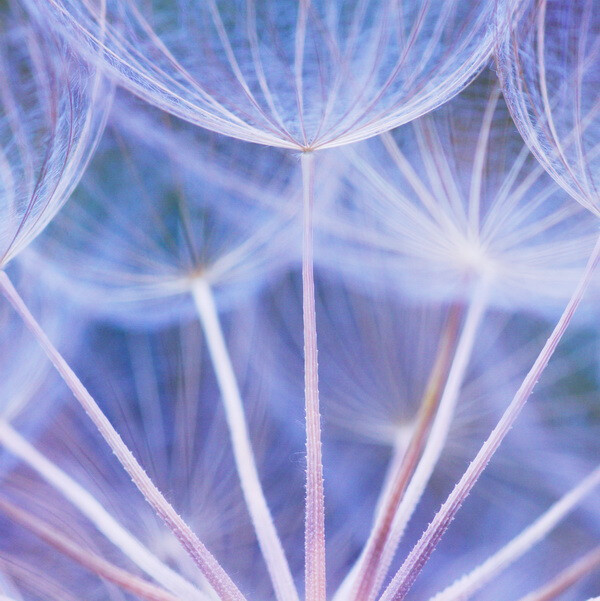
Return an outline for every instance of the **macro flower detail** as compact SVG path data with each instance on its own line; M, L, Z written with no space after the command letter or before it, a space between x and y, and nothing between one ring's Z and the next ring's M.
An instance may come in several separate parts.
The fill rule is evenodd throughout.
M0 8L0 601L411 601L598 601L600 597L600 453L598 287L598 61L600 43L598 0L408 0L8 0Z
M80 4L69 0L52 0L43 6L83 51L93 51L125 87L161 108L198 125L231 136L268 145L297 149L336 146L371 136L408 121L441 104L467 84L489 58L494 42L494 2L433 2L400 4L374 0L359 2L292 1L232 2L216 0L200 3L173 2L140 4L130 0Z
M6 2L1 8L2 44L0 48L1 79L0 114L0 193L1 205L0 262L3 267L37 235L66 201L79 179L100 137L110 102L111 91L103 75L75 57L70 49L55 35L44 33L42 23L29 16L17 2Z

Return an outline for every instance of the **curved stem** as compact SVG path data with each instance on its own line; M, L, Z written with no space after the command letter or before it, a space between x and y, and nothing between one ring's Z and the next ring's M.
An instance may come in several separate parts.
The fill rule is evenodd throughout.
M560 595L580 580L595 570L600 569L600 546L598 546L589 552L558 574L557 576L544 586L524 596L518 601L551 601Z
M382 565L382 556L392 534L392 528L401 502L427 440L427 436L443 397L446 404L455 400L457 396L458 388L452 396L445 392L445 387L453 365L455 374L457 362L452 358L455 352L457 357L459 349L456 345L457 332L460 321L460 309L455 305L451 310L440 340L437 356L427 385L409 444L403 456L390 476L388 485L383 492L372 531L355 569L352 598L356 601L371 599L379 589L387 567ZM461 355L470 355L471 351L465 348L465 337L469 338L471 347L485 303L485 295L476 295L463 328ZM465 369L468 361L461 361Z
M577 486L555 503L535 521L483 563L444 590L432 597L431 601L464 601L469 598L486 584L517 560L535 545L546 537L553 528L571 512L584 497L600 484L600 468L597 468Z
M81 546L57 529L52 527L30 513L0 497L0 511L13 520L40 538L63 554L98 576L115 584L124 590L133 594L137 597L149 601L178 601L179 598L159 587L111 563L93 552Z
M302 266L305 391L306 438L307 460L305 532L305 593L306 601L325 601L326 595L325 544L323 471L321 441L321 432L318 379L317 339L313 263L313 222L314 186L314 154L309 152L304 152L301 157L303 184L303 247Z
M406 527L418 504L441 455L447 439L461 387L472 355L477 333L489 299L489 283L484 279L478 283L470 303L441 399L422 454L412 477L395 513L389 534L373 567L375 576L371 599L378 592L384 580Z
M589 284L592 274L600 259L600 236L580 280L560 319L509 406L482 447L407 558L382 596L380 601L402 601L426 563L465 499L515 421L542 374L563 335Z
M96 528L127 557L148 575L179 597L201 601L206 601L208 597L180 575L174 571L149 551L146 546L135 537L114 518L99 502L93 495L43 455L20 435L9 423L0 420L0 444L26 464L55 489L59 492L93 523Z
M174 534L182 546L189 554L222 601L245 601L242 594L220 565L191 529L177 513L148 476L85 387L55 347L32 315L7 276L5 272L0 272L0 290L23 320L63 379L109 446L119 461L150 505Z
M245 417L243 404L237 381L226 344L210 284L205 279L197 278L192 283L192 293L207 343L221 393L232 444L233 452L240 481L246 504L252 520L259 544L273 584L277 599L281 601L298 601L298 596L287 560L264 495L257 469Z

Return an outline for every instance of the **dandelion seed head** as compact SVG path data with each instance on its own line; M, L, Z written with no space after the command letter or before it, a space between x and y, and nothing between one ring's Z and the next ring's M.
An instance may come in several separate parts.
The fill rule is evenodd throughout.
M597 216L599 212L598 202L600 186L598 176L600 161L600 108L597 101L597 91L599 83L600 49L598 43L598 32L600 25L597 2L591 0L570 4L555 0L545 1L532 0L523 3L515 14L515 25L501 39L497 52L498 71L507 101L516 124L524 139L540 162L550 174L572 197Z
M494 290L493 302L506 307L530 305L543 310L554 310L565 281L575 281L596 236L594 220L570 201L534 160L515 131L492 74L487 71L460 96L430 115L346 151L350 165L345 174L347 184L339 193L337 204L329 204L320 222L324 233L320 260L334 269L344 269L360 278L371 277L375 286L393 273L402 293L425 297L430 300L458 298L470 288L466 283L487 279ZM376 270L385 263L387 274L383 279Z
M596 188L599 34L592 0L570 6L558 0L437 1L339 0L29 0L0 2L0 149L0 254L0 267L19 252L19 262L0 274L0 327L0 593L13 601L137 599L141 601L402 601L408 593L432 601L517 598L577 567L571 597L595 595L599 565L598 458L596 283L592 272L600 257L597 222L564 191L598 214ZM483 69L494 47L507 105L493 71ZM573 316L588 285L592 294L587 314ZM42 348L65 381L56 386ZM115 102L106 76L123 86ZM557 325L547 318L568 301Z
M5 265L37 236L66 201L82 174L103 130L107 107L111 101L111 89L102 76L83 61L74 57L70 49L56 36L44 30L42 23L30 15L17 2L8 2L0 6L0 25L3 40L0 49L0 189L0 265Z
M214 141L206 134L175 124L171 127L147 117L145 125L163 132L161 146L157 149L149 140L136 147L136 137L125 138L116 128L107 134L96 156L102 170L85 178L79 190L31 254L27 264L32 266L44 264L47 278L73 298L116 319L141 318L142 323L163 322L176 318L181 310L192 315L191 288L196 278L200 277L216 290L222 307L230 306L258 290L270 276L283 268L297 257L296 195L294 184L277 173L287 173L285 157L270 149L253 152L251 164L246 157L247 148L236 141ZM152 166L158 162L166 163L166 169L159 173ZM142 127L139 118L129 125L133 131Z
M132 0L88 3L85 7L70 0L54 0L49 3L34 3L40 11L49 13L55 25L86 55L91 51L119 82L155 105L200 126L249 141L295 149L313 149L346 144L372 136L409 121L445 102L467 84L489 58L496 33L492 26L495 2L434 2L398 4L374 0L365 2L287 1L252 2L236 1L141 3Z

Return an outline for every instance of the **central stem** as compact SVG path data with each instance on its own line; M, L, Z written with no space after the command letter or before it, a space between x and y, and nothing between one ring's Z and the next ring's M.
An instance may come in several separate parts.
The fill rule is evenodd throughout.
M302 268L305 395L307 467L306 478L305 551L305 591L306 601L325 601L326 595L324 507L323 474L320 415L318 385L317 339L313 263L313 215L314 193L314 154L305 151L301 158L303 185L303 245Z

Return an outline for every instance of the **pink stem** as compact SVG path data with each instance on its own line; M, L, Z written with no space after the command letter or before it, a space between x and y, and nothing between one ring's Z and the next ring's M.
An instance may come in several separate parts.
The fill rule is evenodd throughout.
M600 568L600 547L596 547L579 559L574 563L559 573L556 577L541 588L521 598L519 601L549 601L553 600L582 579Z
M150 601L178 601L178 597L151 583L113 564L91 551L79 545L60 531L52 527L28 512L4 499L0 499L0 511L36 535L63 554L97 575L101 578L113 583L140 598Z
M6 273L0 271L0 290L23 320L78 401L147 501L178 539L222 601L245 601L244 597L220 565L189 527L168 502L145 472L90 394L44 332L19 295Z
M313 265L313 237L312 214L314 198L314 155L306 151L301 158L303 181L303 252L302 264L305 386L305 400L307 448L305 537L305 601L325 601L326 595L324 505L323 476L318 380L317 341Z
M398 571L379 601L402 601L412 586L465 499L513 424L542 374L573 316L591 279L592 274L600 259L600 237L589 259L580 281L555 328L507 409L490 435L449 496L431 522Z

